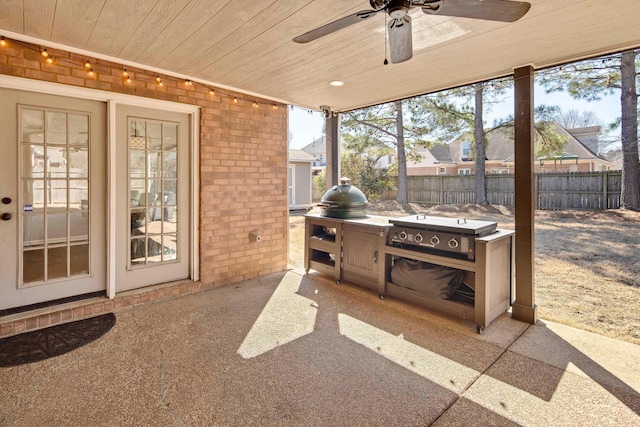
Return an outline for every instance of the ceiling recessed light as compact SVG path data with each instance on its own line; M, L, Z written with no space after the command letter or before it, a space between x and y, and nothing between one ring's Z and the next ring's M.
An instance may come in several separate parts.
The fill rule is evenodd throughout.
M345 84L343 81L334 80L329 82L329 85L337 87L342 86Z

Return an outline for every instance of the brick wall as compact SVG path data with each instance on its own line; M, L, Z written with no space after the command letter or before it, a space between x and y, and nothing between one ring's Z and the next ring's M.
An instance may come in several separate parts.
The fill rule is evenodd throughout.
M157 73L54 49L46 49L55 62L49 64L41 54L39 46L8 40L7 47L0 47L0 74L8 75L196 105L201 106L200 141L200 231L201 281L204 289L286 269L287 263L287 109L285 105L199 84L187 85L183 80L161 75L162 86L156 82ZM256 229L262 237L261 242L250 243L248 233ZM94 74L89 74L85 64L88 59ZM130 83L123 74L124 67L132 78Z

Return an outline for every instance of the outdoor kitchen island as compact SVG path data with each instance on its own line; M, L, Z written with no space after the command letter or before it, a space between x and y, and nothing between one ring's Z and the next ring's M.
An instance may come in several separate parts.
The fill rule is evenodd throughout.
M305 218L305 235L304 268L329 275L338 282L353 283L375 291L383 300L387 295L474 322L479 333L497 317L509 309L514 296L514 231L497 229L495 223L419 215L401 218L391 218L379 216L368 216L361 218L340 219L309 213Z

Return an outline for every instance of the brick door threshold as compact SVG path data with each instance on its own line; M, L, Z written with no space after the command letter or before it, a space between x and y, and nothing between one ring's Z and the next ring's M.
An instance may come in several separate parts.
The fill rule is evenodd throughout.
M95 297L14 314L0 316L0 338L2 338L51 326L92 317L103 314L156 301L166 300L185 295L193 294L204 290L200 282L182 280L118 293L113 300L103 297Z

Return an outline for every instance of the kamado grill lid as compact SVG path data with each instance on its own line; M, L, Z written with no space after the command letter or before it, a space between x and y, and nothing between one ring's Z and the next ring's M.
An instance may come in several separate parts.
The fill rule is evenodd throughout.
M366 217L366 208L368 202L363 192L356 187L350 184L351 179L344 177L340 179L340 184L332 186L323 196L320 203L318 205L321 209L321 215L334 218L348 219L351 218L361 218Z
M340 184L332 186L323 196L321 200L322 204L331 206L350 207L355 207L366 206L368 202L366 197L361 190L351 184L351 179L344 177L340 179Z

